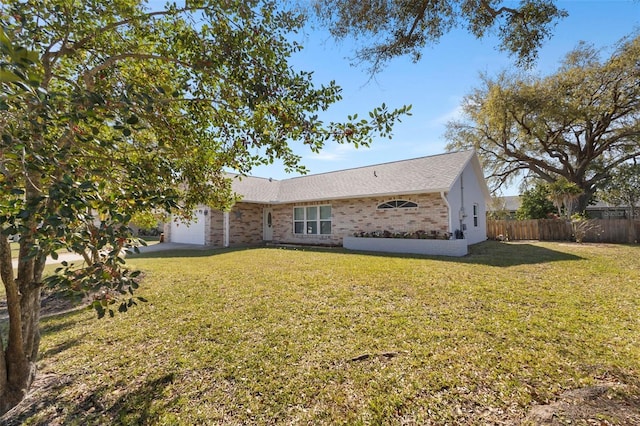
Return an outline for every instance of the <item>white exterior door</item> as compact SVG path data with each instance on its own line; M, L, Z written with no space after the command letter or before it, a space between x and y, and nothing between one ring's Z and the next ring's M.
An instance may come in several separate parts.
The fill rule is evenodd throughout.
M273 238L273 213L271 208L264 208L263 213L263 241L271 241Z
M171 226L170 240L175 243L196 244L201 245L205 245L205 216L203 208L199 208L194 213L194 219L190 222L172 221Z

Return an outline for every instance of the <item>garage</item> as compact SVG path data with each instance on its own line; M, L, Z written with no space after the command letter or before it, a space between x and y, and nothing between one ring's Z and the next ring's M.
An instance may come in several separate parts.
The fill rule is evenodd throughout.
M194 219L190 222L183 222L179 219L175 220L171 222L170 240L175 243L196 244L201 245L205 245L205 221L206 217L204 209L199 209L194 212Z

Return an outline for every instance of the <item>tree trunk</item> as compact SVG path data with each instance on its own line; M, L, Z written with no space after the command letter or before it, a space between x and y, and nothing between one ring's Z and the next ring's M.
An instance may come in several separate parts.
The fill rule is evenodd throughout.
M576 211L581 214L585 212L593 194L593 191L587 191L585 190L579 197L578 195L577 202Z
M18 283L14 278L10 247L7 237L3 235L0 238L0 271L5 288L7 301L7 307L9 318L9 329L6 348L0 358L0 405L0 414L4 413L23 399L32 383L35 371L35 361L25 351L25 337L23 331L23 314L21 306L21 296Z
M7 236L0 234L0 275L5 288L9 321L9 329L6 341L6 349L0 335L0 349L5 349L0 358L0 415L17 405L26 395L35 377L40 338L39 328L40 310L40 295L42 283L42 277L47 255L39 254L32 256L32 250L36 241L34 233L38 225L35 215L31 214L23 223L25 231L21 233L17 275L15 279L10 246ZM25 186L26 191L25 195L26 203L34 212L41 197L37 184L39 180L37 176L32 176Z

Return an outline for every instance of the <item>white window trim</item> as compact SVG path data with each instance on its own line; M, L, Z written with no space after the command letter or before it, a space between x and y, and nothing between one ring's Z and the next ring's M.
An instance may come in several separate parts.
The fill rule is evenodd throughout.
M296 206L293 207L293 219L292 228L293 234L299 236L304 235L319 236L328 236L332 234L333 228L333 212L331 204L324 204L322 205ZM317 211L315 222L318 233L307 233L307 223L312 221L307 219L307 208L315 208ZM329 219L320 219L320 209L323 207L327 207L331 208L331 214ZM329 234L325 234L321 233L322 226L322 222L329 222L331 231ZM297 208L302 209L304 213L302 220L296 220L295 211ZM295 233L295 227L296 223L303 223L303 233Z
M473 219L474 227L478 227L479 223L479 205L476 203L474 203L473 206Z
M395 199L386 201L377 205L376 209L379 211L394 210L414 209L414 210L418 208L418 203L410 200L404 199ZM392 203L396 205L395 207L390 206ZM387 205L390 207L381 207ZM412 205L406 205L410 203ZM399 205L399 203L403 203Z

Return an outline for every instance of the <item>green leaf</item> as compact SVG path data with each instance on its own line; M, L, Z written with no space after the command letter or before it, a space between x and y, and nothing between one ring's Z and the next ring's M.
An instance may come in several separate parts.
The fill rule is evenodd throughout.
M23 79L14 73L10 71L2 69L0 69L0 82L3 83L14 83L23 81Z

